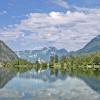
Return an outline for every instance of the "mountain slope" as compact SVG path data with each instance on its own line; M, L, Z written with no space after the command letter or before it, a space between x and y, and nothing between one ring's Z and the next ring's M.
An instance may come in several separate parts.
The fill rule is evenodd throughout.
M17 51L16 54L20 57L28 60L29 61L34 62L38 60L39 59L46 61L49 61L51 55L58 55L59 57L64 56L65 56L69 53L64 49L60 49L58 50L57 48L53 47L47 47L49 48L45 47L40 50L29 50L21 51Z
M9 61L18 59L17 55L7 46L4 42L0 40L0 61Z
M96 52L100 51L100 35L98 35L98 36L91 40L86 46L76 52L79 54L82 53L87 53Z

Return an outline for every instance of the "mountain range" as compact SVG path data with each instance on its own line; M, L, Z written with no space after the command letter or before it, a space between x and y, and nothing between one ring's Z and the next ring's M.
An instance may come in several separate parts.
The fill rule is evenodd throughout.
M29 61L34 62L40 59L41 60L45 61L49 61L50 57L50 56L57 55L60 57L63 56L67 56L68 52L67 50L63 49L58 49L54 47L45 47L40 50L29 50L21 51L17 51L16 54L20 57L28 60Z
M57 55L59 56L57 57L66 56L67 56L71 54L79 54L77 55L86 53L99 52L100 50L100 35L98 35L98 36L94 38L87 44L81 49L77 51L73 52L69 52L65 49L58 49L55 47L45 47L39 50L31 50L17 51L15 52L10 49L4 42L0 40L0 61L9 61L18 59L18 57L26 59L29 61L34 62L38 60L48 61L50 60L50 56Z
M58 55L59 57L63 56L67 56L71 54L71 55L76 54L80 54L89 53L96 52L100 51L100 35L98 35L98 36L94 38L81 49L74 52L69 52L65 49L58 49L54 47L45 47L40 50L32 50L18 51L15 53L20 57L26 59L32 62L37 61L35 60L41 59L47 61L49 61L51 55Z

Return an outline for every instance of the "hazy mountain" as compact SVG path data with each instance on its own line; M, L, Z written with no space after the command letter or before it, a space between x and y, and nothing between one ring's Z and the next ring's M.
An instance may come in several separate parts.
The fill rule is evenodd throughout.
M9 61L18 59L17 55L7 46L4 42L0 40L0 61Z
M40 50L29 50L21 51L17 51L16 54L21 58L27 59L28 60L32 62L34 62L39 59L41 59L45 61L49 61L51 55L58 55L59 57L64 56L65 56L69 53L64 49L58 49L54 47L45 47Z
M86 45L81 49L77 51L78 54L83 53L87 53L96 52L100 51L100 35L99 35L93 39Z
M93 39L86 45L81 49L75 52L70 52L70 53L64 49L58 49L54 47L47 47L49 48L45 47L40 50L32 50L18 51L15 53L20 57L26 59L32 62L34 62L39 59L46 60L44 61L49 61L50 56L53 55L58 55L60 57L64 55L65 56L72 54L80 54L87 53L96 52L100 51L100 35L99 35Z

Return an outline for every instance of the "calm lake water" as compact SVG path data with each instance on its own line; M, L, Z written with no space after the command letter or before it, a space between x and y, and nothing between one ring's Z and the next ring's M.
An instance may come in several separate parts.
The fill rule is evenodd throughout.
M0 100L100 100L100 79L95 77L90 77L86 75L74 75L72 74L70 75L66 73L65 75L62 75L60 71L55 75L51 74L50 70L48 69L38 73L33 69L29 71L22 73L16 73L12 70L2 69L0 71Z

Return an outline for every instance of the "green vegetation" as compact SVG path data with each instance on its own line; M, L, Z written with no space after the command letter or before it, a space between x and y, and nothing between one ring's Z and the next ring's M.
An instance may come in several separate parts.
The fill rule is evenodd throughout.
M54 60L51 60L55 58L54 56L54 58L52 57L50 61L50 63L52 62L52 67L49 63L49 67L51 70L51 74L55 74L56 75L60 69L60 72L61 70L62 75L69 74L72 76L76 75L77 76L85 76L85 75L89 77L95 77L100 79L100 52L95 53L80 55L72 55L67 57L65 56L61 57L58 62L54 62Z
M58 60L58 56L57 55L53 56L50 57L50 62L48 63L41 62L41 63L37 61L34 65L35 65L35 68L38 72L38 70L42 70L48 68L51 70L51 74L55 74L55 75L59 72L57 71L62 71L60 72L64 75L67 73L72 74L70 75L74 74L78 76L82 75L80 74L85 75L98 77L100 78L99 74L97 73L100 73L100 52L95 53L80 55L75 55L67 56L69 57L64 56L59 59Z
M91 54L93 53L89 54L87 54L76 56L78 55L73 55L66 57L64 56L59 59L59 61L55 62L54 58L55 58L57 57L52 57L50 61L49 67L52 67L53 65L53 68L58 68L66 70L83 69L84 70L88 69L95 70L99 70L100 68L100 53L98 52L99 53L95 53Z
M12 68L16 70L18 72L24 72L29 70L33 68L34 64L31 63L26 60L22 59L17 59L19 60L15 60L7 62L2 62L1 65L5 68Z
M27 71L33 68L37 70L38 72L38 70L42 70L45 69L50 68L51 72L53 73L57 73L59 69L62 73L71 72L75 72L79 71L79 70L84 72L91 71L100 71L100 52L98 52L96 53L87 54L81 55L72 55L65 57L67 56L64 56L60 58L57 55L53 56L50 57L50 62L46 63L48 62L38 61L34 62L36 63L32 63L26 60L22 59L20 59L8 62L4 62L2 63L3 67L7 67L7 68L11 67L16 69L16 71L23 72Z

